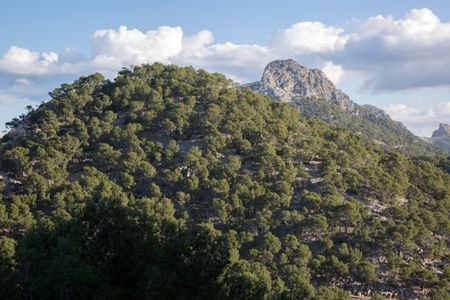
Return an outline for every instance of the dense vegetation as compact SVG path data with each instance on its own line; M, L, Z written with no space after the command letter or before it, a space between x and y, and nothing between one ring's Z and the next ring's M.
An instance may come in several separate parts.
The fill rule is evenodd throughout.
M332 102L323 99L311 98L297 98L291 103L298 108L301 115L307 118L312 118L321 120L331 125L337 125L347 129L359 135L367 140L374 141L387 149L394 149L403 153L409 156L425 155L430 156L445 156L450 153L444 147L440 148L416 136L411 132L401 123L393 120L382 110L370 105L355 105L357 109L357 113L347 111L342 109Z
M114 81L105 80L100 74L84 77L53 91L49 101L9 124L13 129L0 141L0 168L2 177L0 211L0 299L11 299L348 299L351 293L366 290L400 293L407 296L422 293L433 299L447 299L450 271L448 264L449 244L450 175L445 160L410 159L397 152L390 152L342 128L331 127L320 121L302 119L294 107L238 87L221 75L193 69L153 64L122 70Z

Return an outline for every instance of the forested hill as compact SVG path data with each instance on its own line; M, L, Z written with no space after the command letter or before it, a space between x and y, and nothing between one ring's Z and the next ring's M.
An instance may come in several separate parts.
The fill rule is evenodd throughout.
M447 148L438 143L433 145L416 136L401 123L393 120L382 110L370 105L359 105L353 101L333 84L321 70L308 68L291 59L271 61L266 67L260 81L245 85L258 92L263 93L283 102L290 103L296 107L302 116L321 120L330 125L337 125L362 136L364 139L378 143L387 149L394 149L410 156L418 156L422 155L429 156L444 156L449 155Z
M295 108L234 84L223 76L199 70L154 64L122 70L112 82L97 74L85 77L52 91L51 100L11 123L12 129L0 142L1 197L0 204L0 299L349 299L351 293L403 297L427 296L432 299L447 299L449 286L450 180L448 160L412 160L396 152L390 152L344 129L329 126L319 121L302 119Z

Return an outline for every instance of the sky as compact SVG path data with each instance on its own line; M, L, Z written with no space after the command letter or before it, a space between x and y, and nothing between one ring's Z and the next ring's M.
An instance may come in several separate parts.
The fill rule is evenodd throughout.
M113 79L117 71L125 67L158 61L167 64L189 65L211 71L224 73L235 81L243 83L259 80L266 64L272 60L292 58L308 67L322 69L333 82L359 104L370 104L382 108L394 119L402 122L417 135L430 136L440 123L450 123L450 0L377 0L255 1L204 1L200 0L188 1L100 1L30 1L16 0L3 2L0 11L0 129L5 130L4 123L25 112L25 105L36 105L49 100L48 93L62 84L95 72L101 72L108 78Z

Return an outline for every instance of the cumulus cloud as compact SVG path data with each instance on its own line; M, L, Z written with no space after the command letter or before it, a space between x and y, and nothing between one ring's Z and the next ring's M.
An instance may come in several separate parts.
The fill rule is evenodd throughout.
M112 29L97 30L91 38L91 43L94 56L93 62L95 66L103 68L115 68L132 64L139 64L157 61L165 63L170 62L170 58L179 54L182 49L183 30L179 27L173 27L163 26L155 30L144 32L137 29L129 29L122 25L117 31Z
M155 62L168 63L174 63L182 65L192 65L198 68L203 68L213 71L222 72L239 81L247 81L259 74L266 63L275 57L272 50L266 46L246 44L236 44L231 42L219 43L213 43L214 37L210 31L204 30L189 36L185 36L181 28L164 26L146 32L121 26L117 29L103 29L95 31L90 40L92 55L88 58L78 53L73 49L66 49L60 54L53 52L34 52L28 49L12 46L0 59L0 73L21 76L52 76L60 74L71 74L75 76L97 71L104 72L108 76L112 76L123 67Z
M235 44L230 42L214 44L209 43L203 43L201 47L197 47L194 52L192 48L184 49L180 56L174 58L173 62L182 65L191 65L211 71L223 73L238 82L247 82L255 79L261 74L262 70L267 62L275 58L270 49L264 46L247 44Z
M38 52L32 51L26 48L22 48L12 45L0 59L0 75L5 74L13 76L48 76L74 74L81 74L82 72L91 71L90 67L84 63L80 64L73 61L66 61L65 52L63 52L64 60L60 61L60 56L54 52Z
M192 65L196 67L224 73L234 80L242 82L251 80L259 76L265 64L274 57L268 47L259 45L237 44L231 42L219 43L214 43L214 36L210 31L204 30L192 35L185 35L180 27L172 27L164 26L146 32L121 26L117 29L103 29L95 31L90 39L91 55L87 56L80 54L74 49L65 49L61 53L51 52L38 52L23 48L13 46L0 57L0 118L4 122L19 114L23 107L33 101L38 102L47 100L47 92L61 83L73 80L75 77L98 71L102 72L108 77L112 77L123 67L153 62L174 63L181 65Z
M301 22L294 24L288 28L279 30L272 36L270 41L273 48L282 53L297 54L303 54L327 52L331 52L342 49L349 37L345 35L343 29L334 27L326 27L323 23L317 22Z
M91 53L86 55L80 54L74 49L66 49L58 53L52 51L38 52L15 46L10 47L0 58L0 85L3 101L9 102L13 99L28 99L45 100L44 94L56 85L82 75L100 71L111 77L121 68L146 63L160 62L187 65L223 73L238 82L246 82L257 80L268 62L275 59L294 58L309 67L322 69L333 82L339 84L348 71L360 78L365 78L365 89L375 92L389 92L407 89L450 85L450 23L443 21L429 9L412 9L401 18L379 15L361 21L350 30L317 22L303 21L273 32L265 44L244 44L229 42L216 43L212 32L204 30L186 36L181 27L162 26L147 32L122 26L117 29L99 29L90 37ZM447 106L435 107L425 111L418 110L404 104L395 104L385 108L394 118L409 124L426 124L434 118L434 123L448 120L448 114L443 114Z
M431 86L450 85L450 23L442 22L430 9L413 9L402 18L397 20L391 16L378 16L370 18L361 24L356 33L351 36L340 53L336 53L335 60L347 68L364 73L367 77L365 87L378 92Z
M393 104L387 105L384 109L393 119L401 121L413 130L419 135L424 136L430 136L433 130L437 129L436 124L441 123L448 123L450 119L450 101L444 102L427 109L422 110L414 108L406 104Z
M56 66L58 61L58 55L54 52L46 52L42 53L34 52L30 51L29 49L12 46L7 51L0 60L0 71L13 74L29 74L38 75L56 71L55 70L54 66Z
M213 33L207 30L202 30L196 34L191 36L184 37L182 41L182 56L187 57L196 57L201 58L206 56L210 54L210 52L206 47L211 44L214 40Z
M393 118L404 122L413 123L427 123L431 120L435 121L434 120L437 116L436 109L419 110L402 103L400 104L390 104L384 108L387 113Z
M340 65L335 64L331 61L327 61L321 68L322 70L326 75L333 83L338 84L342 79L344 75L344 70L342 66Z
M401 49L405 50L409 48L417 49L418 48L427 48L435 45L436 42L444 41L448 41L450 30L450 24L444 23L429 9L424 8L422 9L414 9L409 12L401 19L397 20L390 16L387 17L380 15L370 18L362 24L356 37L357 40L373 37L377 37L385 43L388 48L395 49Z
M379 92L443 85L450 85L450 23L441 21L437 15L427 8L410 10L403 18L397 19L391 16L379 15L360 22L352 32L347 32L342 28L326 25L320 22L299 22L271 34L267 45L226 43L214 43L214 34L206 29L192 35L185 35L181 27L162 26L153 30L143 31L122 26L117 29L103 29L95 31L90 40L92 52L90 57L84 57L72 49L67 49L60 53L50 52L35 52L28 49L12 46L0 59L0 73L24 76L49 76L57 74L69 74L78 75L95 71L101 71L111 75L124 66L155 62L170 63L193 66L222 72L241 81L248 81L257 79L265 64L274 59L293 57L312 67L322 67L334 82L339 82L346 70L357 72L366 79L364 88Z
M117 29L103 29L95 31L90 40L92 52L91 57L87 58L79 54L73 49L66 49L61 53L50 52L38 53L24 48L12 47L0 60L0 72L19 75L32 75L51 76L57 74L68 74L79 75L85 73L97 71L105 72L107 76L113 76L121 67L155 62L174 63L181 65L192 65L196 67L224 73L236 81L243 82L255 80L259 77L265 65L272 60L304 54L302 62L314 62L314 67L324 65L328 73L336 83L342 75L343 71L342 67L322 59L312 58L313 53L328 53L341 49L348 38L340 28L328 27L319 22L299 22L286 29L279 30L270 38L269 45L247 44L237 44L232 42L214 43L214 34L206 29L192 35L185 35L181 27L174 27L162 26L156 29L145 32L138 29L132 29L122 26Z

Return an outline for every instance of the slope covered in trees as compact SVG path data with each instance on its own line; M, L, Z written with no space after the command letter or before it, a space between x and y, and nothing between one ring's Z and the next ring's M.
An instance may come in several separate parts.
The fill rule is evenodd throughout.
M383 148L395 150L412 157L417 156L437 156L444 157L449 154L445 147L440 148L436 145L426 142L412 133L401 123L393 120L382 110L370 105L354 105L358 110L357 114L346 111L338 107L338 106L323 99L311 98L294 98L292 103L298 110L301 115L306 118L313 118L324 121L328 124L345 128L359 135L365 139L380 144Z
M51 92L52 99L10 124L13 128L0 142L1 199L0 209L0 298L69 299L348 299L350 294L368 290L409 296L422 293L433 299L443 299L448 292L450 273L448 266L449 242L450 175L431 160L412 160L396 152L388 152L350 132L318 121L302 119L295 108L235 85L223 76L199 70L154 64L122 70L113 82L105 79L99 74L84 77Z

